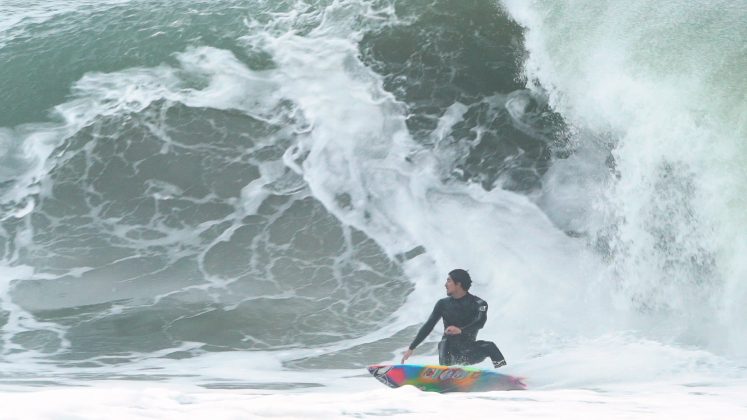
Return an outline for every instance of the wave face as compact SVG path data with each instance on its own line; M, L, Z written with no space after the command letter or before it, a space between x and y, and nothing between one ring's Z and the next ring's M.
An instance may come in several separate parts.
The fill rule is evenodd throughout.
M81 367L115 366L154 358L185 359L227 350L271 355L289 367L355 367L386 358L405 345L441 293L444 274L457 266L471 269L477 294L492 303L485 337L499 339L504 353L542 352L571 340L631 330L647 338L743 356L745 278L745 125L744 16L715 2L706 10L664 2L623 6L598 1L592 9L579 8L574 2L324 1L315 2L213 1L80 1L29 5L10 1L0 8L0 59L4 64L0 119L0 316L2 361Z

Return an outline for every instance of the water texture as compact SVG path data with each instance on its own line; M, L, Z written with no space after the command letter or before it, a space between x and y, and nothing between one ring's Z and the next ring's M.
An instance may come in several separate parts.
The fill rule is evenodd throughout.
M119 377L134 367L148 369L232 352L283 371L360 367L395 357L430 311L449 269L463 266L473 274L475 293L492 303L484 338L492 339L545 384L560 384L571 369L583 372L574 386L590 386L625 376L631 365L646 378L694 371L731 372L745 357L747 276L746 123L747 10L737 2L646 2L379 0L297 1L88 1L2 2L0 13L0 356L9 369L0 376L33 378L41 365L50 377ZM621 350L638 356L627 364L585 369L586 360L612 360ZM290 375L289 388L317 387L315 381ZM420 352L432 355L434 335ZM274 378L267 387L285 387L285 380Z

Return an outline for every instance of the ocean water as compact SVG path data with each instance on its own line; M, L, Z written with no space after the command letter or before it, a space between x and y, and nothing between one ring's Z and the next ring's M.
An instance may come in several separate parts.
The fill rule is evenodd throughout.
M747 7L740 1L500 1L340 0L330 1L198 0L0 1L0 398L3 418L255 418L423 417L452 414L516 418L745 418L747 386L747 170ZM474 278L473 292L491 304L481 338L495 341L509 360L504 372L526 378L529 391L442 395L382 387L364 371L367 364L397 361L439 297L448 270L466 267ZM417 363L435 363L439 326L411 360Z

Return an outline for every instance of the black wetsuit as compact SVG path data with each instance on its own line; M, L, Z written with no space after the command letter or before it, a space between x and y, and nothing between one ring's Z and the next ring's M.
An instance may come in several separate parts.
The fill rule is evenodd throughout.
M499 367L506 364L504 357L494 343L487 341L476 340L478 330L483 327L486 321L488 305L485 301L469 293L458 299L451 297L444 298L437 302L431 315L419 331L409 348L414 350L430 333L439 319L443 319L444 327L455 326L462 330L461 334L455 335L444 335L439 345L439 363L443 365L453 365L457 364L464 365L479 363L487 357L491 358L495 367Z

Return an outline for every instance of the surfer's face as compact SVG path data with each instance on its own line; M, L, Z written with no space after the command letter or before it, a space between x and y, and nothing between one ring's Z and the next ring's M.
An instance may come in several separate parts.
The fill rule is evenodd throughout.
M445 284L446 292L447 296L451 296L456 292L457 284L452 280L450 276L447 276L447 279Z

